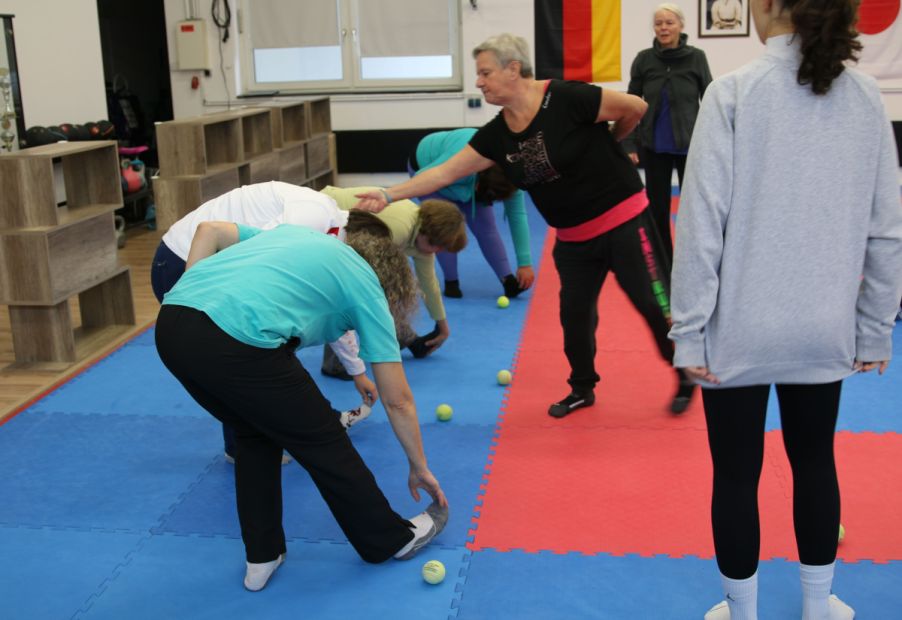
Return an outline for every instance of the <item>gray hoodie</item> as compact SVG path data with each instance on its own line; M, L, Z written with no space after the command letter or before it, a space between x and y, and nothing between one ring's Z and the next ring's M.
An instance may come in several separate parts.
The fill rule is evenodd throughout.
M902 296L902 214L895 143L875 81L850 68L837 77L827 95L813 95L810 85L798 85L796 74L800 62L799 41L790 35L768 38L765 56L712 83L704 98L690 149L677 224L672 289L673 326L669 337L676 343L675 367L707 366L724 387L777 383L827 383L851 374L854 360L879 361L890 359L893 320Z

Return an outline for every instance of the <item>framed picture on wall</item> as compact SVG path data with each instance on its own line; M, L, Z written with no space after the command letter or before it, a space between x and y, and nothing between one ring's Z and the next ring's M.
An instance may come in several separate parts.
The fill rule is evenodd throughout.
M699 0L699 38L720 37L745 37L750 35L750 11L749 0Z

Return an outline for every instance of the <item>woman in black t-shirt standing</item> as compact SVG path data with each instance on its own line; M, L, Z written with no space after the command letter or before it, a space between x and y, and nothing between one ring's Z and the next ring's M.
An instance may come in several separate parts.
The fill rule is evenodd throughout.
M610 270L653 332L661 356L670 363L674 350L667 336L669 328L669 274L664 262L657 231L647 210L648 201L640 177L619 142L635 128L648 106L640 98L579 82L534 79L526 40L504 33L490 39L474 49L478 85L487 102L502 106L501 112L477 132L466 147L443 164L389 189L361 194L360 208L379 212L390 201L428 194L458 179L498 164L517 187L528 191L542 216L557 231L553 257L561 279L560 318L564 334L564 350L570 364L570 394L550 406L549 415L559 418L595 402L594 387L600 379L594 367L598 296L606 275ZM679 414L687 408L695 384L680 374L678 390L670 409Z

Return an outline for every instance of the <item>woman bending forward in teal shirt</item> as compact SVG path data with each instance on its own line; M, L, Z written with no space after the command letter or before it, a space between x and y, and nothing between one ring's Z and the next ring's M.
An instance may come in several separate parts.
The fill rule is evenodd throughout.
M156 327L156 341L161 360L191 395L207 412L235 429L235 469L237 506L248 566L244 586L251 591L261 590L284 559L286 547L282 523L281 456L284 448L310 475L352 546L368 562L410 558L444 528L449 506L439 483L427 465L420 434L415 403L402 367L397 332L408 328L407 318L416 305L416 291L405 257L387 240L364 234L354 236L348 243L309 229L284 225L268 231L222 222L209 222L199 225L187 262L187 271L163 301ZM349 329L358 331L361 358L370 362L375 380L371 401L381 395L388 417L410 465L408 484L412 496L419 501L421 488L434 500L424 512L407 521L394 512L327 401L293 352L297 348L333 342Z

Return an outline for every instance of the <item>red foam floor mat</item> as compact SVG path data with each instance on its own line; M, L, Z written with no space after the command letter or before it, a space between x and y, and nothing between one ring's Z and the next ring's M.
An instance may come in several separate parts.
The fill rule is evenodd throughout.
M567 393L567 367L558 320L557 279L549 254L552 240L549 236L543 269L536 287L492 457L472 533L471 549L540 551L711 557L710 502L711 469L700 397L682 417L666 412L675 382L672 370L659 358L648 330L611 277L602 292L597 365L603 378L596 391L596 404L558 421L547 416L547 404ZM838 556L847 561L867 559L879 562L902 559L902 436L896 434L838 433L837 451L846 535ZM765 463L759 491L762 529L762 559L797 559L791 515L791 475L779 431L767 432Z
M475 523L471 550L482 549L597 553L713 557L709 518L711 469L705 432L694 430L542 428L511 427L501 430ZM846 538L839 548L839 558L848 561L867 559L879 562L902 559L902 483L902 436L839 433L836 440ZM766 433L765 460L759 491L762 537L761 558L797 560L792 522L791 477L779 430Z

